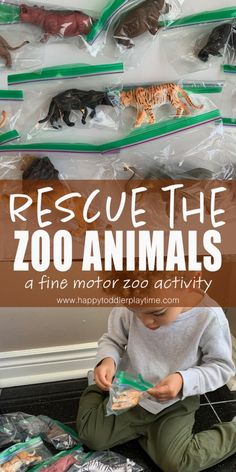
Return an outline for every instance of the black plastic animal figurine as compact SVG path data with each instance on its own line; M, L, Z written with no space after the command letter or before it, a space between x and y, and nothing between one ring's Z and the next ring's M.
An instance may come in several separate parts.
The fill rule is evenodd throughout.
M232 24L230 23L224 23L214 28L210 34L205 45L200 51L198 54L198 57L201 61L206 62L209 60L209 55L216 56L222 57L221 51L227 43L229 40L231 34L232 28Z
M115 26L113 36L116 42L128 48L132 48L135 45L132 39L139 36L148 31L151 35L155 35L160 27L159 20L160 14L163 13L164 14L170 12L171 6L163 0L146 0L139 4L120 17L117 24Z
M58 122L60 118L65 122L67 126L71 127L75 125L75 123L70 121L70 114L72 110L77 110L81 111L82 115L81 123L85 125L88 114L88 109L92 109L89 115L92 119L96 114L96 106L102 105L115 106L108 92L96 91L92 90L88 91L84 91L76 89L69 89L59 94L52 98L47 116L39 121L39 123L44 123L49 121L53 128L58 129L62 127Z

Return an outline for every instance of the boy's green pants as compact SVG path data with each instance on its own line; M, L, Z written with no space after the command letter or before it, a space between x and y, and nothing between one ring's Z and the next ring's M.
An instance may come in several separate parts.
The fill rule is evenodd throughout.
M165 472L195 472L204 470L218 463L236 452L236 423L232 422L218 424L206 431L193 435L192 430L195 418L195 413L199 406L199 397L189 397L172 405L156 415L148 412L141 407L137 406L117 416L106 416L106 404L108 400L108 394L100 390L96 385L89 386L81 397L77 419L77 427L80 438L89 448L96 450L104 450L133 439L138 439L141 446L158 466Z

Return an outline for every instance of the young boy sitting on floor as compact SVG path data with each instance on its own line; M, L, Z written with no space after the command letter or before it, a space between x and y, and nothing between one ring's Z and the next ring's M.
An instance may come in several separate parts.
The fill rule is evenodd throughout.
M191 307L159 307L133 309L121 308L114 308L110 314L108 324L108 332L100 338L94 375L96 384L89 386L81 397L77 420L77 427L80 438L90 448L96 450L104 450L137 438L140 445L157 465L165 472L195 472L204 470L220 462L236 452L236 422L219 423L208 430L196 434L192 433L196 411L199 407L199 395L215 390L224 385L236 371L232 358L231 339L228 323L223 311L213 300L198 291L191 291ZM117 368L135 374L140 373L144 379L155 385L149 392L149 397L142 399L138 405L119 415L106 416L106 406L108 399L108 391Z

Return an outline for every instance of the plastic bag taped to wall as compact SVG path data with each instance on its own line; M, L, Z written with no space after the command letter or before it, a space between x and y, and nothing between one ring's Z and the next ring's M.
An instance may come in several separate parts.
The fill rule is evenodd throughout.
M0 145L19 138L20 134L18 131L22 125L23 121L23 100L24 98L23 91L19 90L0 90Z
M35 26L24 24L20 22L20 7L18 3L0 1L0 26L1 30L0 41L0 68L4 69L4 68L16 70L24 69L25 70L32 70L36 68L42 67L45 56L45 47L40 41L40 36L39 32Z
M53 445L57 449L62 450L74 447L78 442L78 438L75 432L61 423L43 415L35 416L26 414L22 412L18 412L14 413L11 413L0 415L0 448L7 445L24 441L26 441L36 436L41 436L43 440Z
M230 65L224 65L225 83L224 89L222 106L221 110L222 112L222 116L227 118L236 119L236 66Z
M224 58L230 45L230 40L232 31L236 16L236 7L231 7L224 9L204 12L185 17L177 20L165 28L160 35L160 42L166 55L168 60L178 73L191 73L206 69L216 65L221 66L224 62Z
M123 90L120 94L120 106L123 107L122 115L122 126L124 130L131 129L142 125L151 124L169 119L178 118L185 115L194 116L214 110L221 107L223 84L222 82L203 82L197 81L195 82L163 83L132 86L124 86Z
M104 64L96 65L76 64L47 68L27 74L14 74L8 76L8 83L12 88L20 83L25 93L26 100L24 112L24 128L21 133L24 140L36 138L46 140L81 141L82 130L91 127L117 129L119 125L119 96L122 85L123 63L114 64Z
M144 380L140 374L136 376L123 371L119 371L116 375L109 390L109 399L106 408L107 416L112 415L118 415L136 406L140 401L149 388L153 388L153 384Z
M178 0L115 0L105 7L97 21L86 38L85 45L92 56L101 56L124 61L128 67L137 65L150 47L161 28L168 22L172 21L180 15L182 2L184 1Z
M119 147L119 152L114 163L115 178L119 180L124 179L128 182L125 185L126 192L130 192L134 185L134 180L137 180L137 185L148 186L149 192L146 198L150 198L150 205L146 205L147 209L146 214L153 217L157 210L154 204L153 194L160 191L164 181L170 185L171 181L179 180L182 184L185 179L188 186L188 199L196 203L199 199L199 191L206 190L208 185L212 186L212 181L223 180L229 180L233 178L233 167L231 162L225 154L223 135L223 127L219 111L214 111L194 117L183 117L178 120L171 120L134 131L127 138L113 143L109 143L109 149L113 147L114 151ZM163 224L168 228L168 203L165 199L164 192L160 192L163 198L163 205L158 209L159 217L161 212ZM155 217L151 221L155 221Z
M7 469L7 470L11 470L11 466L15 472L19 471L24 472L31 468L36 464L41 462L51 456L51 453L47 449L40 437L38 437L28 441L24 443L20 443L12 446L0 453L0 471L3 472Z
M93 12L71 9L65 9L48 4L45 8L45 3L41 2L26 2L22 1L14 2L10 0L6 2L2 0L0 7L0 16L2 19L2 23L9 24L10 27L15 24L19 24L21 28L27 27L29 31L34 35L35 41L47 42L49 38L71 38L78 37L82 35L87 35L90 31L98 15Z

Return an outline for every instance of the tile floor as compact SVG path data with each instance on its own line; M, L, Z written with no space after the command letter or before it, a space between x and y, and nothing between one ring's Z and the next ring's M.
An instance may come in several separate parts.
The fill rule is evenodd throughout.
M0 398L0 413L19 411L35 415L44 414L59 420L73 427L76 415L79 399L82 392L87 385L86 379L80 380L69 380L69 381L11 388L2 390ZM196 416L196 423L194 428L194 432L200 431L210 427L213 423L224 421L230 421L236 414L236 392L230 392L226 386L216 391L201 397L201 406ZM133 441L113 449L128 457L132 458L144 466L146 472L160 472L160 469L152 462L135 441ZM210 472L236 472L236 456L235 456L208 470Z

